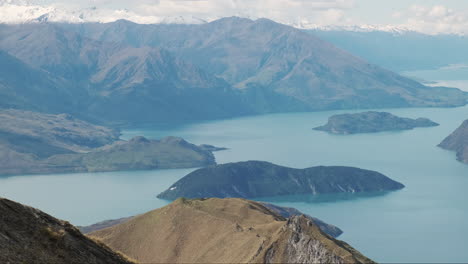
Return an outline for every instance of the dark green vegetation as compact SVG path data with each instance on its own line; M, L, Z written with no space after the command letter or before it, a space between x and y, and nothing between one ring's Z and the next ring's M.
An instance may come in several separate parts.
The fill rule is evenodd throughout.
M381 112L369 111L365 112L352 114L344 114L334 115L329 118L326 125L314 128L316 130L324 131L335 134L347 134L368 133L372 133L386 131L407 130L419 127L428 127L437 126L440 125L426 118L421 118L415 119L399 117L386 112Z
M8 76L0 81L0 106L44 111L55 113L70 113L82 119L112 124L194 120L276 112L360 108L438 106L458 106L466 104L467 94L457 89L428 87L355 57L308 33L266 19L252 20L232 17L200 25L140 25L121 20L112 23L62 24L41 23L16 25L0 25L0 47L2 59L1 76ZM13 91L18 91L18 98Z
M70 263L77 264L88 263L92 264L103 263L113 263L117 264L124 263L133 263L120 254L114 252L102 243L98 243L86 237L76 228L67 222L59 220L45 213L33 208L22 205L6 199L0 198L0 263Z
M468 163L468 120L465 120L460 127L456 129L453 133L443 140L439 145L439 147L449 150L455 151L457 154L457 159L462 162Z
M204 166L215 164L215 160L211 151L218 149L212 146L196 146L187 142L181 138L169 137L159 140L151 140L141 137L136 137L129 141L119 140L119 131L91 124L77 119L67 114L55 115L16 110L2 110L0 114L0 175L50 173L131 170L168 168L183 168Z
M180 197L193 198L216 197L222 198L227 197L253 198L300 194L309 194L313 195L329 193L354 193L365 192L388 191L401 189L405 186L377 172L355 168L334 166L326 167L322 166L303 169L296 169L284 167L261 161L248 161L243 162L223 164L199 169L187 175L178 181L165 191L158 195L159 198L173 200Z
M128 217L110 220L103 221L87 226L83 226L77 227L84 233L89 233L97 231L117 225L126 222L135 217ZM275 213L283 217L288 218L294 216L304 215L304 214L295 208L283 207L268 203L261 202L259 203L263 205ZM324 222L317 218L305 215L309 220L313 221L323 232L335 238L341 235L343 232L342 230L335 226Z

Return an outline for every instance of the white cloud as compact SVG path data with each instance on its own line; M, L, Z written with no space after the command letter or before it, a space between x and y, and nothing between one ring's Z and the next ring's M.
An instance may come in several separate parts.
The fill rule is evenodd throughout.
M443 5L428 6L420 5L413 5L406 9L384 14L396 21L404 21L399 24L369 24L365 17L352 17L353 12L363 8L362 0L131 0L0 0L0 23L20 23L30 21L40 17L49 21L72 22L110 22L120 19L125 19L140 23L201 23L228 16L240 16L254 19L263 17L301 28L314 28L358 30L370 31L375 30L395 31L412 30L430 34L446 33L451 34L468 34L468 11L456 10ZM372 9L365 12L377 12Z
M429 34L462 34L464 35L468 33L468 10L455 10L442 5L429 6L413 5L409 9L398 12L399 17L404 19L406 21L401 25L409 29Z
M301 21L317 25L342 22L344 10L352 8L355 4L355 0L231 0L136 0L132 1L124 0L86 0L82 1L60 0L39 0L35 1L19 0L0 0L0 22L9 23L18 23L28 21L44 15L51 21L64 21L77 22L90 21L107 22L119 19L126 19L141 23L157 23L170 17L174 18L187 17L192 21L212 20L227 16L238 16L254 18L266 17L284 23L293 23Z

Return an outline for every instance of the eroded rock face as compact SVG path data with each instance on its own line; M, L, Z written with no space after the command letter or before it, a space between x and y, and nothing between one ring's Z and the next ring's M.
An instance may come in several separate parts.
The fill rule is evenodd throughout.
M289 218L286 223L279 232L279 240L275 241L267 250L264 257L264 263L331 263L335 264L350 263L372 263L372 260L365 257L360 254L356 254L356 251L342 241L335 240L322 233L319 230L312 220L302 215L303 216L294 216Z
M286 257L288 263L344 263L343 259L329 250L318 240L312 238L303 231L301 224L305 224L309 227L313 225L311 221L299 216L294 216L288 220L286 227L289 228L292 232L287 242L286 253L285 257Z

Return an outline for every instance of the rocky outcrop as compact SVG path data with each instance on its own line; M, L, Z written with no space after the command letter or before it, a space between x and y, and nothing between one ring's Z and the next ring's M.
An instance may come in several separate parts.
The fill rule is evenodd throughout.
M457 155L457 159L462 162L468 163L468 119L462 123L462 125L440 143L439 146L444 149L455 151Z
M346 134L369 133L373 133L385 131L390 131L407 130L419 127L428 127L437 126L440 125L426 118L421 118L413 119L400 117L384 112L368 111L370 112L365 112L353 114L344 114L334 115L330 117L326 125L314 128L316 130L325 131L334 134Z
M172 185L157 197L164 199L174 200L180 197L193 198L216 197L220 198L231 197L249 198L277 196L299 194L307 194L314 195L328 193L349 193L370 192L389 191L401 189L405 186L377 172L350 167L331 166L327 167L323 166L300 169L289 168L262 161L248 161L244 162L230 163L202 168L190 173Z
M342 241L337 240L322 232L315 222L303 215L286 218L258 202L234 198L223 199L212 198L192 200L179 199L165 207L137 216L126 222L88 234L101 240L115 250L118 250L143 263L318 263L311 260L319 260L325 263L332 261L336 263L369 263L373 262Z
M314 224L314 222L304 216L293 216L287 220L286 224L280 229L277 235L279 239L272 243L263 256L263 263L332 263L336 264L351 263L372 263L373 261L363 256L347 244L341 241L338 241L323 235Z
M38 210L6 199L0 198L0 263L67 263L78 264L87 263L94 264L103 263L128 264L133 263L124 256L113 251L106 246L85 236L76 228L67 222L59 220L45 213Z
M274 212L286 218L303 215L304 216L308 219L312 221L316 225L325 233L335 238L341 235L343 232L341 229L333 225L329 224L326 223L315 217L314 217L304 214L298 210L294 208L287 207L283 207L272 204L271 203L261 202L262 204Z

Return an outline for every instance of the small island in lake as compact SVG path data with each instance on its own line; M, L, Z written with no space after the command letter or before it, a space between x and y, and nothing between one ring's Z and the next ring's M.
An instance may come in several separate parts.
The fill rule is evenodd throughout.
M443 140L438 146L444 149L455 151L457 154L457 159L462 162L468 163L468 120L465 120L460 127L456 129L453 133Z
M325 131L334 134L342 134L373 133L387 131L408 130L419 127L431 127L440 125L426 118L419 118L415 119L399 117L389 113L385 112L368 111L366 112L351 114L344 114L334 115L330 117L326 125L314 128L314 130Z
M389 191L403 189L404 185L391 179L380 173L373 171L350 167L334 166L321 166L302 169L289 168L262 161L249 161L245 162L230 163L202 168L190 173L172 185L165 191L158 195L158 198L173 200L181 197L190 198L197 198L214 197L223 198L228 197L253 198L302 194L350 193Z

